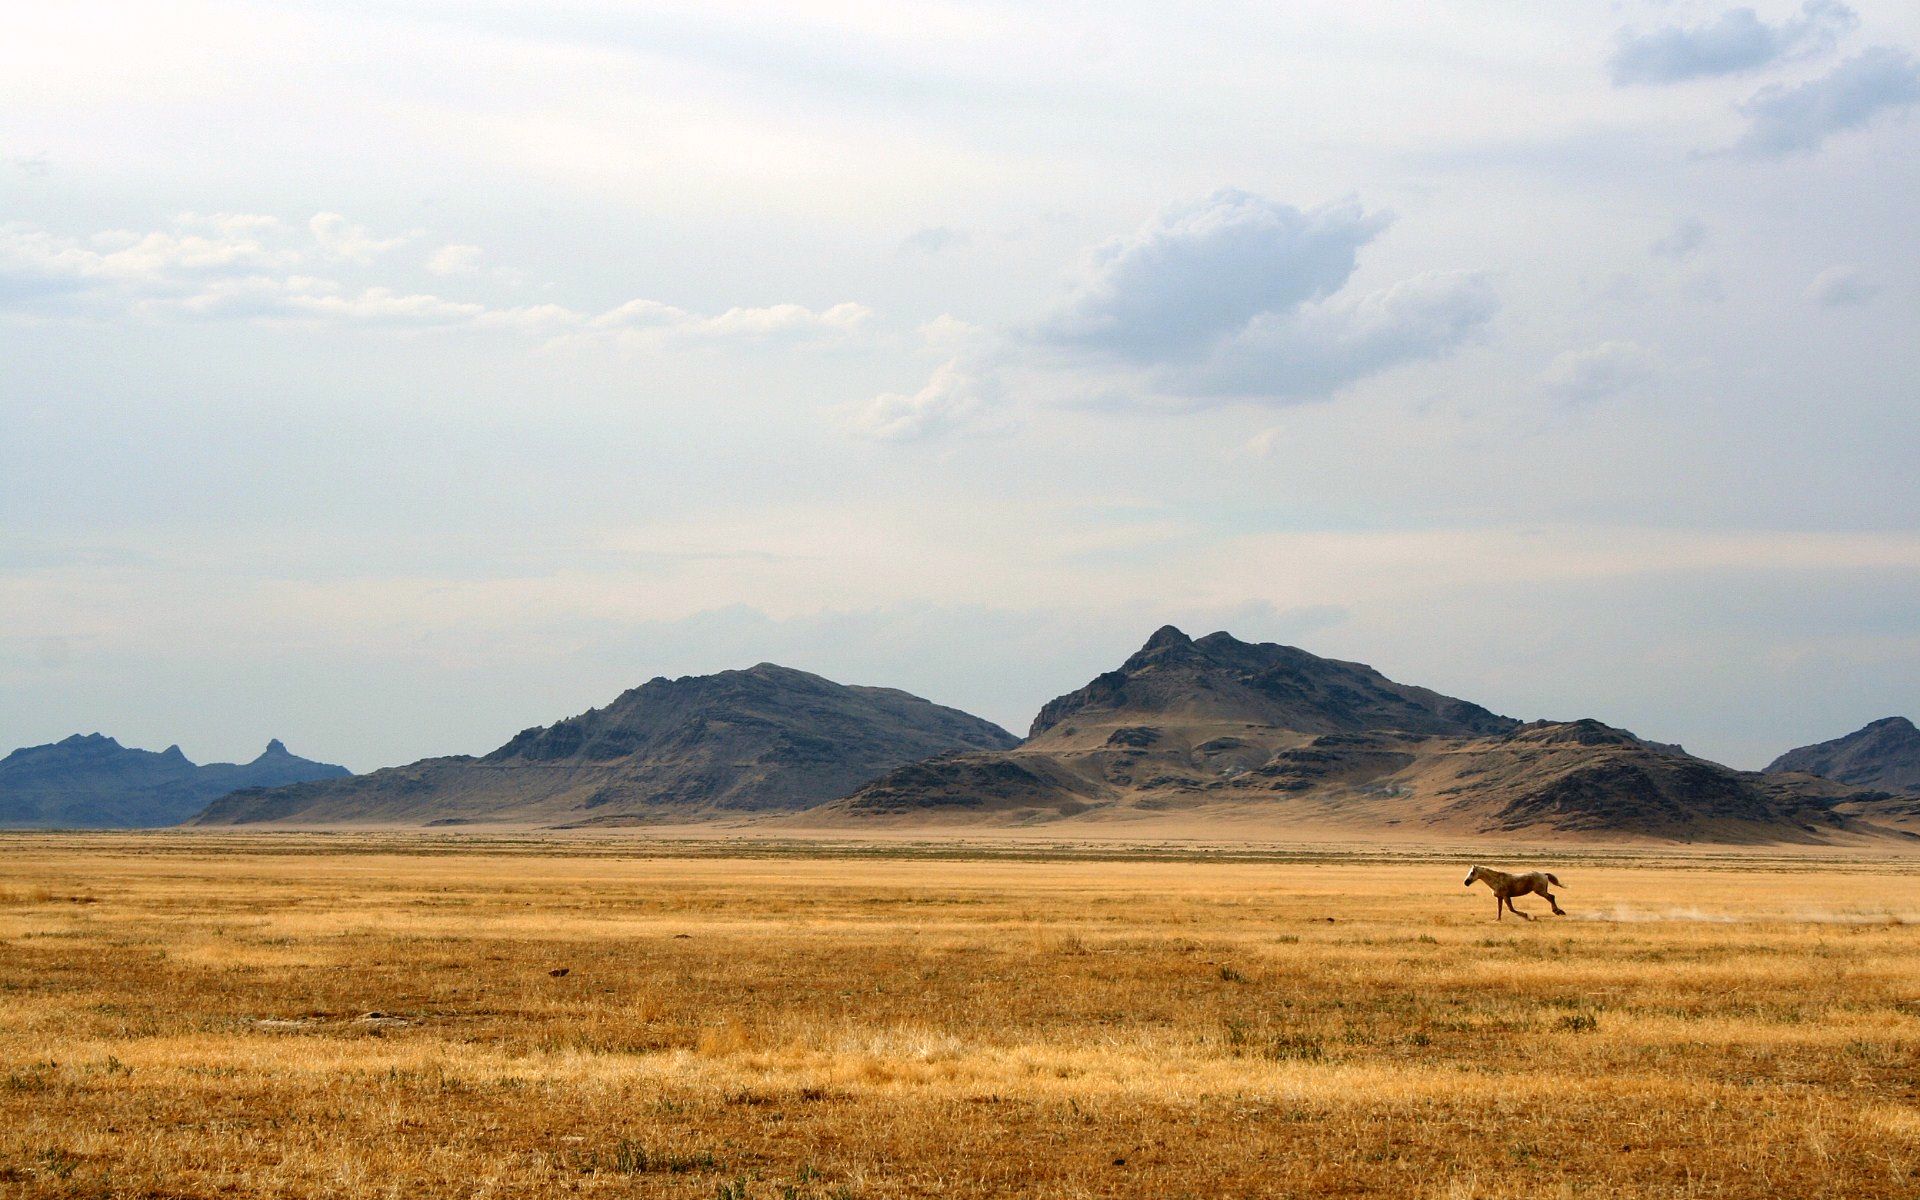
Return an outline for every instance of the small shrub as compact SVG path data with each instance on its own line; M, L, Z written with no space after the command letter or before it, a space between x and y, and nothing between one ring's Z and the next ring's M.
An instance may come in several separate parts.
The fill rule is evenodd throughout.
M1562 1031L1575 1033L1594 1032L1598 1027L1597 1017L1593 1014L1583 1013L1559 1018L1556 1024L1556 1028Z
M615 1172L628 1175L645 1173L653 1160L644 1144L623 1138L614 1148L612 1160L612 1167Z
M42 1177L63 1180L69 1179L80 1164L80 1158L61 1149L54 1148L42 1151L35 1162L35 1172Z
M1275 1035L1270 1037L1262 1048L1263 1056L1270 1059L1318 1062L1326 1060L1324 1044L1320 1038L1308 1035Z
M1223 964L1218 968L1218 976L1223 982L1232 983L1248 983L1247 977L1232 966Z

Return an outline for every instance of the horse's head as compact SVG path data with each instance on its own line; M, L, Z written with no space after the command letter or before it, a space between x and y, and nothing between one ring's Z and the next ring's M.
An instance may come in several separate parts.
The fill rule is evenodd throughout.
M1476 865L1471 868L1464 881L1463 886L1469 886L1479 878L1482 870L1480 866Z

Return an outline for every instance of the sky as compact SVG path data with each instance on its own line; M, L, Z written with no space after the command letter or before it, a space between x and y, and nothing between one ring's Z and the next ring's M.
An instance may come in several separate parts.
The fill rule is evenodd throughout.
M1294 644L1527 718L1592 716L1744 768L1920 703L1920 9L1907 0L1588 2L790 5L432 0L143 4L66 0L11 13L0 53L0 750L95 730L204 761L252 758L269 739L358 770L492 746L649 680L777 661L847 682L897 686L1024 731L1040 704L1117 665L1161 624Z

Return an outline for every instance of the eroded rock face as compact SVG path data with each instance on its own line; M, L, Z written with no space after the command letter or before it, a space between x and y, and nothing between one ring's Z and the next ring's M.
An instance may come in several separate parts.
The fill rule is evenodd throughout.
M630 690L602 708L524 731L485 757L431 759L333 783L240 793L208 809L202 823L452 823L617 824L741 813L794 811L843 795L893 768L945 753L1010 748L1018 739L992 723L893 689L843 685L799 670L763 663L750 669L652 681Z
M1841 738L1799 748L1782 755L1766 768L1767 773L1805 773L1856 786L1898 792L1920 793L1920 730L1906 717L1883 718Z

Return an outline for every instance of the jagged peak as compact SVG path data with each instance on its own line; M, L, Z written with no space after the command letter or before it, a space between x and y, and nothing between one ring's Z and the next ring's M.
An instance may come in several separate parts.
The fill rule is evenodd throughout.
M1628 730L1613 726L1594 718L1587 717L1564 721L1540 720L1523 724L1507 735L1510 740L1589 745L1603 745L1608 744L1635 745L1644 744L1641 739Z
M1194 644L1203 648L1207 647L1227 645L1249 645L1226 630L1218 630L1194 640Z
M1170 623L1156 630L1142 647L1143 653L1171 646L1184 646L1192 644L1192 640L1181 630Z

